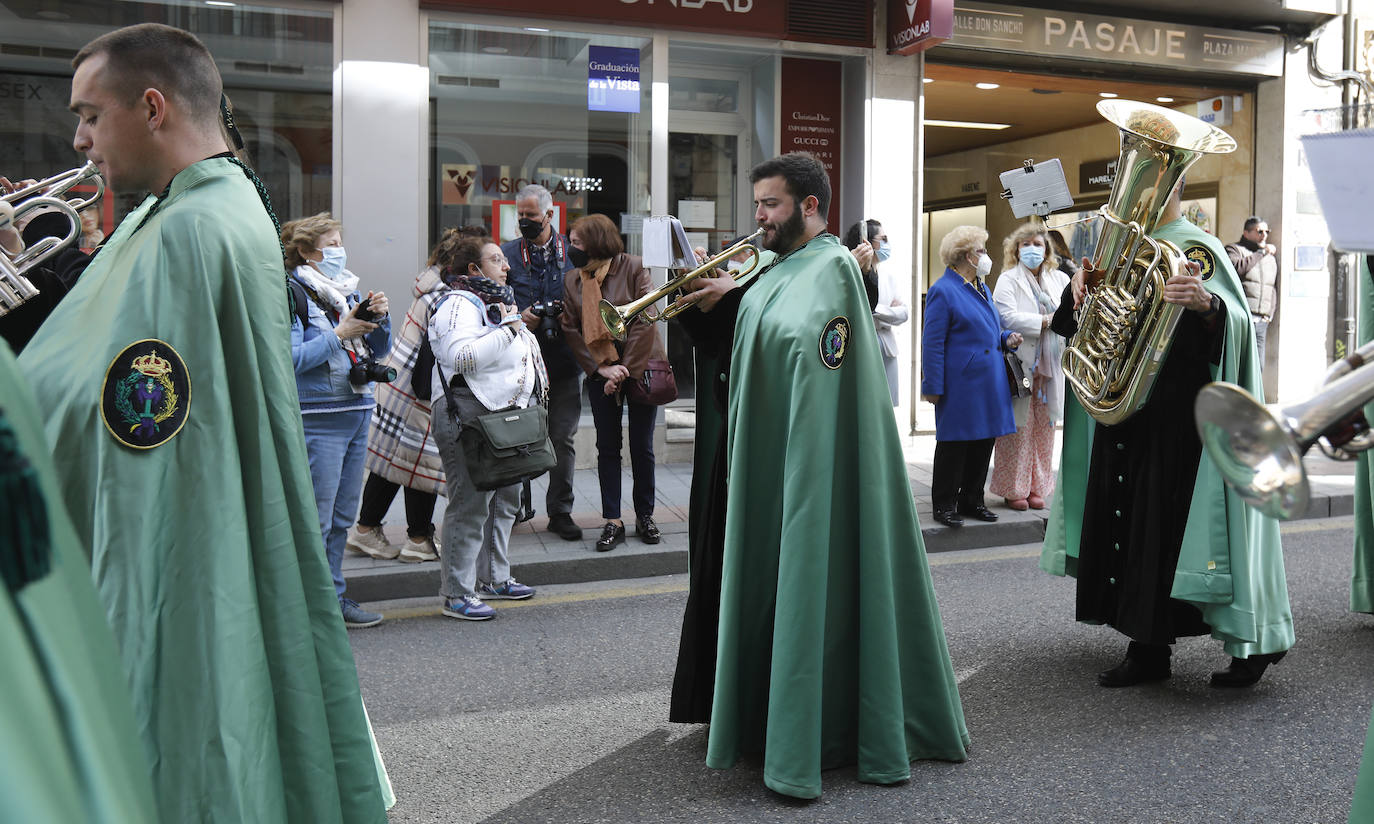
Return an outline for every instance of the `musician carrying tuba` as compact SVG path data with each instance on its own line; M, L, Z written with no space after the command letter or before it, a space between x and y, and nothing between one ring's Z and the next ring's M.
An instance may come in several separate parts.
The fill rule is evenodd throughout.
M1224 132L1178 112L1126 101L1098 107L1122 130L1122 157L1088 280L1101 279L1082 302L1078 326L1065 357L1066 372L1080 405L1066 410L1060 482L1041 567L1077 576L1077 620L1110 625L1130 640L1123 659L1097 676L1103 687L1123 687L1171 678L1170 645L1181 636L1208 634L1222 641L1231 663L1210 676L1213 687L1251 687L1292 646L1293 636L1277 522L1250 508L1228 487L1203 451L1193 423L1192 406L1202 387L1213 379L1231 380L1260 392L1253 332L1243 290L1220 241L1183 219L1180 194L1183 171L1199 153L1226 151L1235 144Z

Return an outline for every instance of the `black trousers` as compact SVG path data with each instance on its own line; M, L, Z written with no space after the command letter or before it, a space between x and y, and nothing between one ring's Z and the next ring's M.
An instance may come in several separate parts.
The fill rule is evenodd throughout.
M369 473L362 494L358 524L369 527L378 527L401 486L373 473ZM437 498L435 494L406 487L404 497L407 522L407 535L412 538L425 538L434 535L433 516Z
M628 401L620 392L609 396L604 393L605 380L595 375L585 381L596 432L598 476L602 500L602 517L608 520L621 518L622 475L622 419L628 417L628 439L633 482L632 499L636 518L653 517L655 501L655 461L653 449L653 438L658 406Z
M932 472L932 504L936 511L984 505L984 489L989 465L995 442L994 437L980 440L958 441L937 441L934 456Z

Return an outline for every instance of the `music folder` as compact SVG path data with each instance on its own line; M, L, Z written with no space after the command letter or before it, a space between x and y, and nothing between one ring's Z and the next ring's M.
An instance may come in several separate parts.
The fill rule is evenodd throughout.
M646 267L655 267L673 269L693 269L697 265L695 255L682 224L677 218L670 215L658 215L645 218L643 225L643 262Z

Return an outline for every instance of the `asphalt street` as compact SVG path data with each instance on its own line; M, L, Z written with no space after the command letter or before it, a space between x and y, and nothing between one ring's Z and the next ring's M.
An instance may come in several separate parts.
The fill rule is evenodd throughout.
M1285 556L1298 640L1294 650L1252 690L1210 689L1206 676L1227 661L1217 641L1187 638L1176 647L1171 681L1115 691L1097 687L1094 674L1117 663L1126 644L1113 630L1073 622L1073 581L1050 577L1037 569L1038 545L931 555L932 570L972 741L968 762L916 762L911 781L890 787L859 784L851 768L826 772L822 798L808 803L776 795L762 785L760 763L745 761L726 771L705 767L706 727L668 724L666 714L687 576L546 587L531 601L504 605L494 621L473 624L439 616L437 598L386 604L390 619L378 628L350 632L365 698L398 798L391 822L693 822L1139 822L1268 822L1328 824L1345 823L1374 695L1374 618L1346 610L1353 535L1349 517L1284 525Z

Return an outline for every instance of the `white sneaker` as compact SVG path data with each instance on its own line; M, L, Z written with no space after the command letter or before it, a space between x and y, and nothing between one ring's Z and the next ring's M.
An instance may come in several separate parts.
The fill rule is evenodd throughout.
M397 560L407 563L416 563L439 560L438 544L433 537L425 538L418 541L408 537L399 551Z
M397 558L401 551L401 547L389 543L386 539L383 528L379 527L365 532L360 530L356 525L349 530L346 548L355 552L380 560L389 560Z

